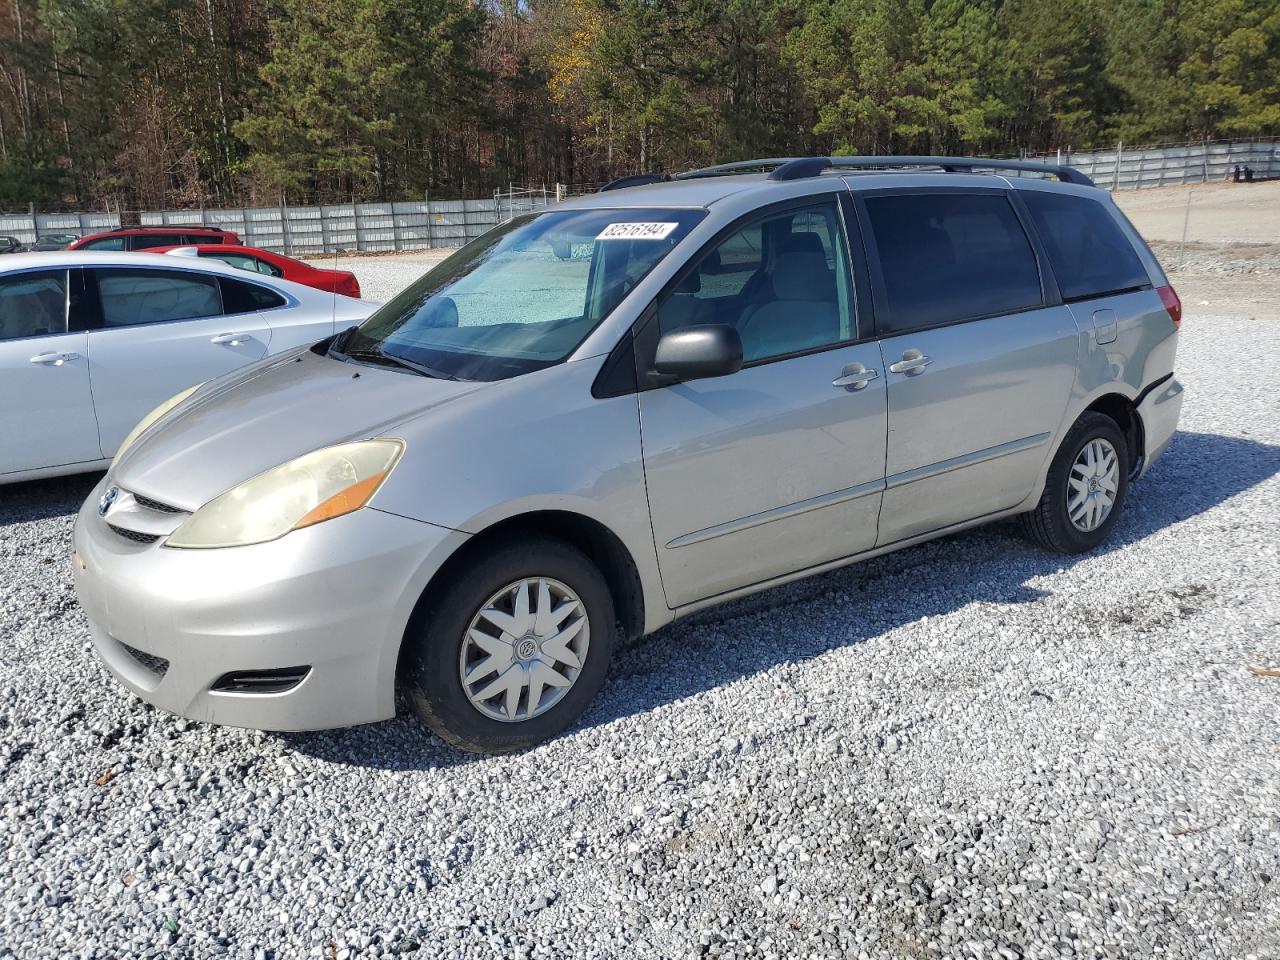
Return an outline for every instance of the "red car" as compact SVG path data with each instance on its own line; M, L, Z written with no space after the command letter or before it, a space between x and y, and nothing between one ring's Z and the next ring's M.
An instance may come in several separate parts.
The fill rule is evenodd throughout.
M103 251L133 251L192 244L240 244L240 238L233 232L215 228L185 227L126 227L87 236L72 242L66 250L88 249Z
M348 271L313 267L305 263L271 251L231 243L215 244L202 244L154 248L147 251L154 253L166 252L175 255L193 255L205 258L215 258L242 269L284 279L306 285L327 292L333 292L353 298L362 296L356 275Z

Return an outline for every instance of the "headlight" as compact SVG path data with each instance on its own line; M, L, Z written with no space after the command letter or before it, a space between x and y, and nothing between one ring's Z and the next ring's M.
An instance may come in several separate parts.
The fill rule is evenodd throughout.
M248 545L277 539L291 531L350 513L364 506L392 470L404 447L400 441L380 439L343 444L315 451L252 478L202 506L167 539L167 546L185 548L211 548Z
M126 437L117 450L113 461L113 465L136 440L139 436L171 410L177 406L205 384L199 383L177 394L160 404L142 418Z

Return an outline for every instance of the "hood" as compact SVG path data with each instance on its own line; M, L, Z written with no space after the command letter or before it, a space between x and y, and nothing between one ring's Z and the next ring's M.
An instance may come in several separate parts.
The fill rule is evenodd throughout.
M303 454L338 443L384 435L395 425L490 384L432 379L407 372L340 361L305 350L284 355L214 383L142 436L111 471L114 479L124 489L191 512L241 482Z

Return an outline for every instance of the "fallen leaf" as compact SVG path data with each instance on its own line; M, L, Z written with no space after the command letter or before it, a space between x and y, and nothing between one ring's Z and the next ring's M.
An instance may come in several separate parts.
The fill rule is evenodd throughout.
M1255 666L1249 666L1250 672L1257 676L1264 677L1280 677L1280 669Z
M99 775L94 781L95 784L99 786L106 786L114 778L115 774L113 770L107 770Z

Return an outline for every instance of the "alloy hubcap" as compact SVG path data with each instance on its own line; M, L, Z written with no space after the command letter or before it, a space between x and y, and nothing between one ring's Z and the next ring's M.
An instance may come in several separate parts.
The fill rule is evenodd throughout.
M1067 499L1067 511L1073 525L1083 532L1092 532L1105 522L1113 507L1119 484L1119 462L1117 453L1111 442L1097 437L1085 445L1075 459L1068 478Z
M463 690L472 706L486 716L504 722L523 722L546 712L559 702L578 678L588 653L589 625L585 608L577 594L565 584L551 578L525 578L503 587L481 606L469 625L460 652L459 667Z

